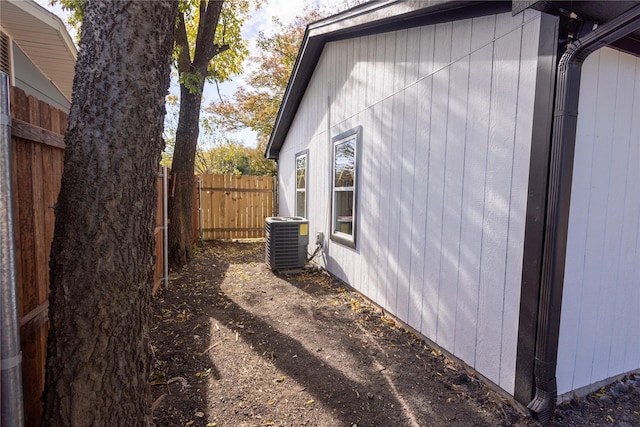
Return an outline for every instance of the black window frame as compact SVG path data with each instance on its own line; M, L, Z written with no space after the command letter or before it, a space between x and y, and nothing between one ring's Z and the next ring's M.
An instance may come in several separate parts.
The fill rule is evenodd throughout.
M355 249L357 247L359 218L359 206L358 202L360 182L360 172L362 144L362 126L358 126L334 136L331 140L331 163L330 188L331 212L329 228L331 240L344 245ZM336 146L350 141L354 141L354 147L353 186L352 190L344 189L350 187L336 187ZM337 230L338 223L343 224L349 221L338 221L339 216L336 210L336 191L340 192L353 191L350 220L351 234Z
M308 211L309 201L308 197L309 191L309 184L308 180L309 176L309 149L301 151L295 154L294 165L294 215L301 217L308 218ZM305 186L303 190L305 195L304 206L304 215L300 215L298 211L298 193L301 192L298 186L298 160L301 158L305 158L305 180L304 178Z

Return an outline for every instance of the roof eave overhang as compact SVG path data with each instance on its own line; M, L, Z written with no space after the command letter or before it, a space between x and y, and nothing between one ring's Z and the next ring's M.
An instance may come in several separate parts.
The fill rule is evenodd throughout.
M311 24L306 29L294 68L283 98L265 154L267 158L278 159L280 150L324 47L328 42L415 27L511 10L511 2L482 1L410 0L406 1L392 0L384 0L364 4Z
M581 23L590 25L594 28L608 22L617 17L623 15L637 4L639 1L618 0L601 2L591 1L583 1L567 0L563 1L531 0L513 0L512 12L514 15L528 8L540 11L551 15L564 17L566 19L573 19ZM635 56L640 56L640 31L634 31L609 44L609 47L616 49Z
M70 102L71 98L77 50L61 19L32 0L2 0L1 26L35 65ZM63 52L63 55L52 55L52 52L41 48L45 41L47 45L55 47L56 52Z

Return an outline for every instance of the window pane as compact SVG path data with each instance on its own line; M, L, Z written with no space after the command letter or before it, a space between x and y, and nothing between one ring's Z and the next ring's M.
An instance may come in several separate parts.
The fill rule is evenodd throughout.
M306 189L306 156L301 156L296 159L296 188L301 189Z
M360 153L362 127L358 126L350 130L341 133L332 138L333 148L331 161L333 169L333 173L331 185L332 189L331 228L330 239L349 247L356 248L357 230L358 224L357 219L358 215L356 203L358 179L357 171Z
M296 194L296 216L300 216L306 218L306 192L304 191L297 191Z
M336 188L343 187L354 187L355 167L355 139L351 139L335 145L335 180L334 185Z
M353 233L353 207L354 191L335 191L335 200L334 200L336 216L334 226L334 231L352 235Z

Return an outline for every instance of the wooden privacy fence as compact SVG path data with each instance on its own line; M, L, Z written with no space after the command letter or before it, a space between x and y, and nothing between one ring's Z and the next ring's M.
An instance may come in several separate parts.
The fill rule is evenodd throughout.
M55 224L54 207L60 189L65 149L64 138L68 117L66 113L54 108L32 96L27 96L21 89L10 87L12 169L16 248L16 271L18 290L18 312L20 319L20 334L22 354L22 372L25 425L39 425L42 412L41 395L43 391L48 329L49 259ZM204 239L228 239L260 237L264 236L264 218L274 213L274 181L272 177L205 176L200 177L201 192L199 192L198 177L194 177L194 244L199 238L199 225L204 228ZM169 191L168 185L163 185L162 170L158 177L158 207L156 217L156 265L153 290L157 290L165 278L164 233L163 191ZM205 223L200 223L200 215Z
M60 190L65 146L63 137L67 125L68 115L31 96L27 96L21 89L10 87L12 178L16 251L16 270L18 294L18 308L22 357L22 373L25 426L39 425L42 412L41 395L44 388L44 376L47 347L49 294L49 259L55 224L54 207ZM162 282L166 271L164 267L163 222L163 179L161 170L158 179L158 210L156 216L156 265L154 281L154 293ZM198 200L197 177L193 195ZM194 242L198 237L197 221L194 233ZM198 217L197 203L193 219Z
M276 197L275 177L266 176L201 175L202 222L203 240L260 238L264 236L265 218L276 214L274 209Z
M27 96L22 90L12 87L10 93L12 162L13 178L13 190L16 242L16 263L18 290L18 311L20 319L20 332L22 355L22 372L25 425L39 425L42 409L40 398L44 385L44 373L48 327L49 258L54 229L54 208L60 188L65 147L63 137L67 124L67 114L31 96Z
M165 255L167 248L167 229L168 225L167 212L168 211L166 193L168 190L168 169L161 167L157 176L156 185L158 195L155 220L156 226L154 230L155 241L156 243L155 258L154 282L151 294L155 294L163 282L166 284L165 280L168 280L168 273L165 267L167 261Z
M168 267L167 263L168 239L168 231L169 223L167 219L169 198L173 196L170 192L171 184L170 176L171 170L166 167L161 167L158 174L156 184L158 197L157 201L156 216L156 226L154 232L156 244L155 259L154 284L153 283L152 294L154 295L163 283L168 285ZM197 243L200 237L200 228L199 215L200 209L199 186L199 177L194 177L193 196L194 197L192 217L193 228L192 239L193 244Z

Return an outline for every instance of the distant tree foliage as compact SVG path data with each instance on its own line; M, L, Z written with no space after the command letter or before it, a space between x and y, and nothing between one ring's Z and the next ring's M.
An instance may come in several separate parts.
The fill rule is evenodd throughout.
M292 71L296 61L300 45L307 25L339 11L353 7L365 1L352 1L337 2L333 8L320 9L316 3L310 4L301 15L295 18L293 22L286 24L275 18L272 23L273 30L271 34L260 32L257 41L257 45L260 51L256 58L252 56L250 70L246 79L247 85L238 88L231 97L214 102L207 108L207 112L218 120L224 129L235 131L246 128L252 129L258 135L258 150L264 154ZM265 174L276 174L276 164L262 156L262 160L254 159L257 168L263 170Z
M295 63L298 51L307 23L320 18L320 12L315 9L307 11L303 17L299 17L289 24L283 24L279 19L274 19L272 23L274 28L273 35L267 35L260 31L256 44L260 50L259 56L251 58L252 66L247 78L247 86L238 87L232 98L214 102L208 107L207 111L218 119L225 129L234 130L249 128L256 132L258 136L259 144L266 146L269 137L292 70Z
M199 174L213 174L236 175L251 175L251 171L246 148L239 143L230 141L218 145L206 151L198 151L196 157L196 172Z
M228 133L220 127L219 123L210 121L206 116L202 121L201 125L204 131L204 134L200 141L196 152L195 171L198 174L250 175L270 175L265 170L263 166L265 159L260 148L254 148L248 147L228 136Z

